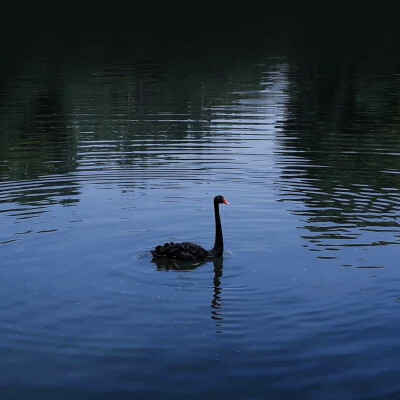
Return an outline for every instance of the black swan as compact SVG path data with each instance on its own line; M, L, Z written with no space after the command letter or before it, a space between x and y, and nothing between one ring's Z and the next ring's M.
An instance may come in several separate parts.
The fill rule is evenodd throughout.
M151 252L154 258L164 258L182 260L206 260L221 257L223 253L223 237L220 217L219 208L219 204L230 204L223 196L219 195L214 198L215 228L215 240L214 247L208 251L201 246L190 242L186 242L176 243L172 242L157 246Z

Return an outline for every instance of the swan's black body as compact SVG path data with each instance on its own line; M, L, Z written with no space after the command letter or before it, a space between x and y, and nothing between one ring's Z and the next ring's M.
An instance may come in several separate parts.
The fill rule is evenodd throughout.
M214 199L215 227L215 240L214 247L210 250L206 250L201 246L190 242L174 243L172 242L157 246L151 252L154 258L163 258L194 261L199 260L206 260L221 257L224 249L221 223L219 211L219 204L229 204L224 198L223 196L216 196Z

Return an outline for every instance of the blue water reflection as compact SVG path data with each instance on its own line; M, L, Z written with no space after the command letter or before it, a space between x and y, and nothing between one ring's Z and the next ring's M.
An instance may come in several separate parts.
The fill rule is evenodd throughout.
M393 75L392 52L380 57L326 59L320 55L262 48L237 54L223 48L205 58L183 52L162 60L127 49L124 57L100 46L83 57L77 48L67 57L52 50L20 54L15 60L17 66L5 81L0 98L0 240L2 289L0 293L0 385L6 399L35 398L184 398L231 398L317 399L394 398L400 391L398 380L400 347L398 342L399 280L400 208L399 173L399 118L394 97L400 86L398 75ZM221 213L226 250L223 259L200 264L153 262L149 250L161 242L190 240L211 248L214 238L212 197L222 193L232 205ZM368 85L375 71L384 71L377 86Z

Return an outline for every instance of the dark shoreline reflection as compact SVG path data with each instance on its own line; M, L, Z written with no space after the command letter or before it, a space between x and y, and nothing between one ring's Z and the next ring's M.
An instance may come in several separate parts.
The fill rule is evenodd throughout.
M302 53L291 66L288 102L288 119L278 127L283 133L280 139L282 147L277 155L282 168L278 184L282 202L290 203L291 211L305 224L299 228L309 231L301 237L308 241L310 250L317 251L330 250L334 259L336 250L344 246L372 246L399 243L399 237L392 234L399 231L400 181L398 171L399 166L400 130L399 104L400 82L397 72L399 60L398 54L390 46L383 48L321 46L315 50ZM378 241L375 233L381 233Z
M70 173L76 171L77 138L71 128L66 104L65 81L56 77L58 70L54 65L50 74L41 82L36 76L24 72L11 77L0 94L0 153L0 159L6 161L0 165L0 180L20 180L33 179L46 175ZM39 69L44 68L39 61L27 60L26 69Z

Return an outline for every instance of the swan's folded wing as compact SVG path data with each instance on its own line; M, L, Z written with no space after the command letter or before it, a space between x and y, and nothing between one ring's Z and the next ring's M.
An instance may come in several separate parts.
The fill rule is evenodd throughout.
M188 242L176 243L170 242L163 245L158 246L153 250L151 252L154 257L161 258L168 258L186 260L203 260L209 258L210 254L207 250L200 246L194 243Z

